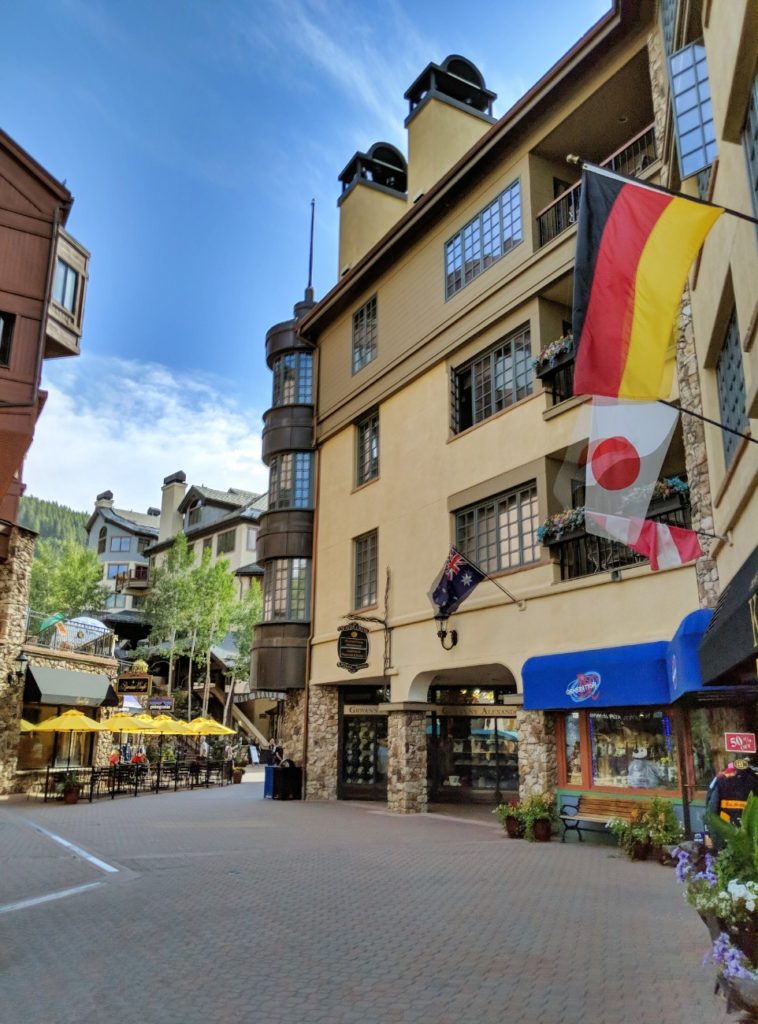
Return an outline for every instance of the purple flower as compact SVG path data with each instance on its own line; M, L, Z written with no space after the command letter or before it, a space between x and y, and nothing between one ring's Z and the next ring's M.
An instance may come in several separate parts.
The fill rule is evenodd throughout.
M727 933L722 932L714 942L711 954L706 954L703 964L707 964L709 960L719 967L725 977L736 978L746 978L752 976L750 971L745 969L746 960L742 951L733 946Z

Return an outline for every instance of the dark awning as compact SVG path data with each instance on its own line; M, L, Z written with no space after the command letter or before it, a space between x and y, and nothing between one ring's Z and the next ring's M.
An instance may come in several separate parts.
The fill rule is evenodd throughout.
M106 675L99 673L79 672L69 670L29 665L24 693L24 702L52 705L81 706L97 707L104 706L117 706L119 702L118 698Z
M705 683L716 682L729 673L739 674L744 667L754 676L756 671L755 660L758 650L758 610L757 603L758 581L758 546L752 553L723 591L718 601L712 618L704 634L699 647L699 659Z

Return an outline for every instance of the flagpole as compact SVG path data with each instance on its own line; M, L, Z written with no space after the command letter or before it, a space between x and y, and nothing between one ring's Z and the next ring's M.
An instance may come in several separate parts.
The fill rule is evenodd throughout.
M735 209L695 197L682 192L673 190L661 185L641 180L632 176L619 173L584 160L579 155L569 154L566 157L566 162L580 166L582 170L589 169L605 176L624 180L638 186L692 202L721 210L725 213L758 226L758 218L749 215Z
M738 437L753 443L758 443L758 439L747 433L742 432L697 412L682 407L671 401L662 399L657 399L658 403L665 405L682 413L698 419L711 425L715 426L723 431L728 432Z
M490 581L504 593L523 611L526 606L526 601L523 599L518 599L496 580L475 563L469 559L456 548L457 552L464 561L484 577Z

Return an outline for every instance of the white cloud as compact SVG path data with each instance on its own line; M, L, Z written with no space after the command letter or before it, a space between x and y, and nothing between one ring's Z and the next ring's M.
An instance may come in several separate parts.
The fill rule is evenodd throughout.
M45 366L43 385L49 393L24 470L27 493L90 512L97 492L112 489L116 506L145 511L149 505L160 506L162 479L177 470L185 471L189 482L222 488L235 487L259 492L267 489L268 471L261 461L260 414L243 408L225 392L224 381L203 373L177 372L159 363L142 364L132 360L84 355L80 358Z

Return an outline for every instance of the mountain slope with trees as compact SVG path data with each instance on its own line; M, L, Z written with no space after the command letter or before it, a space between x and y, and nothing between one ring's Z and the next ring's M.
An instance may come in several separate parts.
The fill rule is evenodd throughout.
M39 533L41 538L62 541L72 541L81 546L86 545L85 525L88 518L88 513L75 511L54 501L49 501L30 496L22 496L19 503L19 525Z

